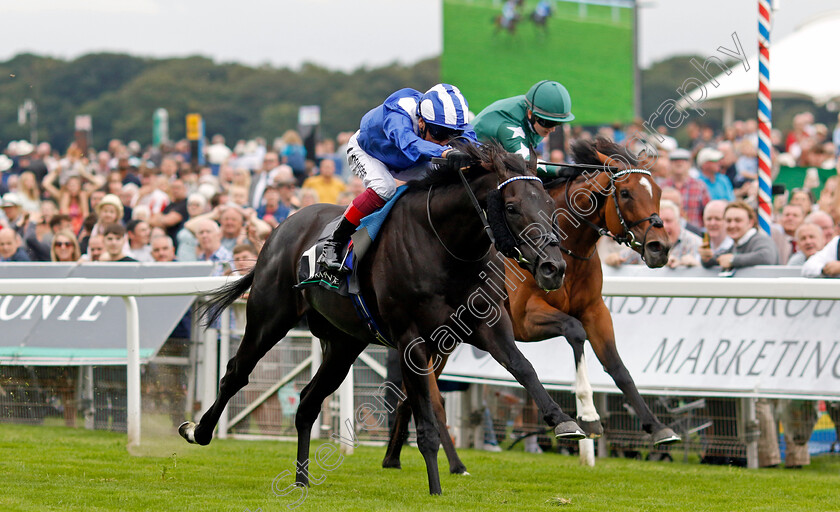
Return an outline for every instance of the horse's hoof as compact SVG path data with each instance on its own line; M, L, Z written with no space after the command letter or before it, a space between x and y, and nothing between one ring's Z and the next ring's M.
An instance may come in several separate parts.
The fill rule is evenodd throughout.
M185 421L178 427L178 431L181 436L191 444L197 444L194 435L196 424L190 421Z
M577 420L578 425L580 426L587 435L588 438L593 439L598 438L602 436L604 431L600 419L592 421L585 421L578 417Z
M465 470L466 471L464 471L460 473L453 473L462 476L470 476L470 473ZM801 466L800 467L801 469Z
M557 425L554 430L556 438L567 440L578 440L585 439L586 435L576 422L570 420Z
M465 466L461 465L461 466L453 468L450 468L450 472L451 474L462 475L469 475L469 474L466 469Z
M653 446L656 446L672 444L681 441L681 437L675 433L672 429L667 427L663 427L655 433L653 434L652 438Z
M382 463L382 467L384 468L397 469L401 469L401 464L399 460L394 461L386 459L384 459Z

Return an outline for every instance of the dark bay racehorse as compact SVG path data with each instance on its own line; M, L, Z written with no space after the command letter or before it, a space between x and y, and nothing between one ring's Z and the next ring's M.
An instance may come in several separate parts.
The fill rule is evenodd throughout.
M497 278L485 271L491 258L489 237L469 195L488 210L488 217L496 233L507 230L507 255L517 257L519 265L533 274L538 286L548 291L561 287L565 264L550 221L554 203L520 157L507 154L500 146L460 147L478 162L463 175L453 171L440 171L426 180L410 184L410 189L395 205L376 242L375 250L361 263L363 295L385 337L400 351L403 376L411 409L417 421L418 445L426 464L430 493L441 493L436 456L440 441L430 399L430 381L436 392L434 381L425 371L426 363L454 349L451 336L441 340L441 329L456 322L465 341L487 351L526 388L559 438L582 439L584 432L549 396L529 363L515 346L512 326L504 308L503 296L481 288L487 284L504 288L502 269ZM249 288L246 331L236 355L229 362L216 400L197 425L186 421L178 430L187 441L207 445L225 405L247 382L254 365L306 314L311 332L321 340L324 350L322 366L301 393L295 423L298 433L297 484L309 485L309 449L311 428L325 398L339 387L357 356L370 343L380 344L360 319L349 299L318 287L296 289L300 255L316 242L325 225L342 213L340 206L314 205L294 214L273 232L260 254L255 268L243 278L220 289L210 298L217 314ZM474 311L487 312L494 308L500 313L494 322L467 312L482 289L485 303Z
M547 21L552 13L551 4L546 0L541 0L529 16L529 18L538 29L542 29L543 33L547 31Z
M504 30L513 35L516 31L516 27L521 18L520 10L525 0L506 0L503 6L502 13L493 18L493 22L495 26L494 34L498 33L499 31Z
M545 185L555 203L557 220L566 256L567 272L563 288L549 293L539 289L529 277L521 278L508 271L508 298L507 302L517 341L536 342L564 335L573 349L577 371L575 388L579 415L577 421L592 438L602 434L600 419L592 401L592 392L587 375L583 349L585 339L589 340L599 360L638 414L654 445L676 442L680 438L654 416L641 397L616 348L612 320L601 294L603 279L601 263L595 247L602 234L633 248L651 269L661 267L667 263L670 245L659 215L660 190L646 169L652 162L641 161L624 148L605 139L578 142L573 148L574 160L580 164L597 166L603 169L586 170L567 168L563 176ZM383 466L399 468L400 449L407 435L410 410L400 404ZM453 473L464 473L465 469L447 435L442 441ZM445 425L445 416L439 393L435 393L438 422ZM440 376L444 363L436 366L436 374Z

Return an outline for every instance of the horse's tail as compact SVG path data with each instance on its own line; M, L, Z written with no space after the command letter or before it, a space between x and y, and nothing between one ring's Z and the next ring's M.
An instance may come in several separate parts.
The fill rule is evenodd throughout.
M240 279L227 284L212 292L207 296L208 300L198 308L198 313L200 317L206 315L205 326L209 326L218 319L222 312L250 288L254 280L254 269Z

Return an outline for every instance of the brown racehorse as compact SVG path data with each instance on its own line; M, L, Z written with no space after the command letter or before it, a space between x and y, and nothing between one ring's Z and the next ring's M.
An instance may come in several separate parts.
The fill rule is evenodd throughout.
M577 369L576 396L578 403L578 424L592 437L601 436L602 428L592 400L592 391L586 373L583 348L585 339L589 340L599 360L641 418L644 430L651 434L654 446L680 441L674 431L660 422L644 402L617 351L611 316L601 296L603 277L600 259L595 249L598 240L603 234L638 251L649 268L659 268L667 263L670 244L658 213L661 192L646 169L652 164L648 160L640 161L623 147L601 138L595 141L583 141L572 147L576 163L603 166L603 170L585 171L575 170L545 185L557 208L555 213L566 255L567 272L564 287L549 293L543 292L529 275L523 279L508 272L508 306L517 341L536 342L564 335L573 349ZM383 466L400 468L399 453L407 434L410 409L400 404ZM466 471L447 435L441 435L452 473L462 473ZM445 433L445 417L441 397L435 386L433 393L438 422ZM441 374L444 364L436 366L436 376Z

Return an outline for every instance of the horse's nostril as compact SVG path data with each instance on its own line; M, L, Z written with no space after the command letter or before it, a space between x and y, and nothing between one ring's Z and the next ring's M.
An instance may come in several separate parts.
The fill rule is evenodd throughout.
M552 276L558 273L559 269L556 264L550 263L543 263L540 267L540 271L543 275L548 276Z
M663 245L659 242L651 242L647 244L647 250L650 252L661 252L663 249Z

